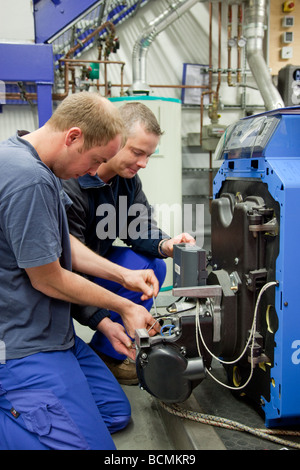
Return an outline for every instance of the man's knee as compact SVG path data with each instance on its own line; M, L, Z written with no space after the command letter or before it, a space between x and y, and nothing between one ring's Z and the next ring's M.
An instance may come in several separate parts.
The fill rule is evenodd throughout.
M131 406L129 401L126 395L124 393L123 398L120 394L119 400L108 408L101 408L100 412L109 431L112 434L123 429L127 427L131 419Z
M114 417L108 425L109 432L112 434L118 431L125 429L128 425L131 419L131 414L127 415Z
M160 287L161 287L165 279L166 275L166 264L164 260L159 258L153 258L153 261L150 263L149 268L153 270L159 282Z

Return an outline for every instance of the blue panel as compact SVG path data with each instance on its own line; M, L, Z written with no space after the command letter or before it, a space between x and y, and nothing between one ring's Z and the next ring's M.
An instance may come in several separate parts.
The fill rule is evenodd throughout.
M299 150L299 143L296 137L299 133L299 115L290 114L292 115L286 115L281 117L280 122L276 131L270 140L265 150L265 154L266 158L284 158L288 157L299 158L300 155Z
M276 296L275 305L279 323L279 327L275 337L276 346L274 352L274 366L272 370L273 383L270 388L271 398L269 402L265 402L264 408L267 426L275 426L283 424L300 424L300 403L298 393L300 386L300 366L299 353L300 339L298 267L300 263L299 241L300 225L300 220L298 216L300 191L300 159L275 159L268 162L271 170L265 180L268 184L271 195L279 202L281 207L280 226L280 248L276 264L276 278L279 282L279 289Z
M290 110L277 110L265 116L278 116L279 124L272 128L271 137L265 140L266 144L257 160L249 158L225 159L214 181L214 197L217 198L225 179L245 179L261 181L267 185L269 193L280 206L279 254L276 260L276 268L275 279L279 281L279 286L275 294L275 308L277 313L279 326L275 336L274 365L271 370L270 399L269 403L264 399L265 424L270 427L300 423L300 402L299 398L300 382L300 327L299 304L299 277L300 255L299 245L300 223L299 211L300 189L300 151L299 140L300 118L300 108L296 107ZM241 133L241 143L247 136ZM259 116L255 116L248 119L255 120ZM229 146L224 141L224 147ZM254 156L253 151L249 155Z
M99 2L96 0L58 0L54 1L48 0L41 0L36 2L34 7L35 17L35 25L36 43L44 43L54 36L88 9Z
M38 82L49 82L53 83L54 78L53 67L53 58L52 47L51 45L33 44L0 44L0 55L1 59L0 64L0 79L4 81L13 81L18 80Z
M38 108L39 126L41 126L45 124L51 116L52 114L52 85L42 84L37 84L38 104Z
M0 44L0 80L5 81L21 81L34 82L37 84L39 124L41 126L49 119L52 113L52 87L54 79L52 46L43 44Z

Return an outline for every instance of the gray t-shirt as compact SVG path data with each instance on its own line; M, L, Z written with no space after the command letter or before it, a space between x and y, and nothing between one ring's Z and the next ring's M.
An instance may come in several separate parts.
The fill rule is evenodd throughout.
M62 267L71 271L71 255L68 225L64 205L70 201L62 189L60 181L40 159L34 148L26 141L17 136L0 143L0 341L4 342L6 359L20 358L37 352L68 349L73 346L73 327L70 315L70 307L69 303L51 298L33 288L24 268L36 267L47 264L59 259Z

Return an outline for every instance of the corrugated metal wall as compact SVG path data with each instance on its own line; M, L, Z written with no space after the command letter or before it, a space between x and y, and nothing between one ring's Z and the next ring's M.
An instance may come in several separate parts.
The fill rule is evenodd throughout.
M35 130L38 126L38 122L37 109L36 105L31 106L29 105L3 105L3 111L0 115L0 140L6 139L12 135L18 130L26 130L31 131Z

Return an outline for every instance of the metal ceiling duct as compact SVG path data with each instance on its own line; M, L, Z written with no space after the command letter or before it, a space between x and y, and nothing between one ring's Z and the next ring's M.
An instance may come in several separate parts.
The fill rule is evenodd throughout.
M263 44L265 29L265 22L267 7L266 0L246 0L245 5L244 16L245 20L244 25L244 35L247 40L246 47L246 53L248 64L262 96L266 109L269 110L276 109L284 106L283 101L277 89L273 83L269 69L265 61L263 53Z
M267 14L267 0L236 0L232 3L244 3L245 10L244 17L244 35L247 41L246 48L246 54L248 63L253 76L257 84L267 110L277 109L285 105L277 89L273 83L271 75L263 54L263 45L265 30L265 22ZM150 93L151 89L147 83L147 56L149 48L159 33L163 31L199 1L204 3L208 0L178 0L177 2L173 2L169 7L150 23L148 27L140 34L133 48L132 61L133 82L128 91L129 94L141 94Z
M150 93L150 88L147 83L146 74L147 65L146 61L149 48L156 37L160 33L185 13L190 8L200 1L206 1L204 0L178 0L177 2L173 2L165 11L152 21L149 25L139 36L133 48L132 61L133 82L131 87L128 89L129 94L139 94Z

